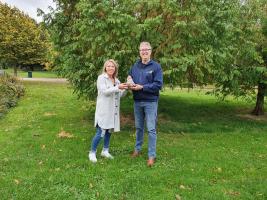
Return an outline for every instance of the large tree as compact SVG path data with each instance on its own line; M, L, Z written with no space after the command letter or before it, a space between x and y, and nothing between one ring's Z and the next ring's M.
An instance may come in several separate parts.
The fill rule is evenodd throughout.
M195 85L201 86L209 84L215 84L214 94L225 96L231 94L238 96L246 95L254 91L264 70L262 56L258 49L260 41L254 39L262 35L260 31L262 26L260 19L262 11L262 5L260 1L251 1L229 0L225 1L217 0L190 0L176 1L168 0L164 1L158 0L144 1L112 0L95 1L81 0L72 1L66 0L58 0L58 9L46 16L45 18L50 30L58 56L56 60L59 71L70 80L78 94L94 97L96 93L95 81L105 59L112 58L117 59L121 67L119 72L120 80L124 80L131 65L138 56L138 45L141 40L148 40L153 44L153 57L162 64L166 82L173 86L177 85L191 87Z
M264 18L266 18L267 10L267 2L259 0L247 0L242 2L242 4L237 4L236 10L238 11L231 17L231 24L225 25L230 27L230 31L225 31L223 35L227 35L227 48L231 48L230 54L226 56L227 62L221 64L219 58L217 65L220 67L218 71L215 71L215 78L216 94L224 97L230 94L239 97L249 96L255 99L256 95L256 105L251 114L260 115L264 114L264 97L266 94L266 84L267 72L266 61L264 61L264 42L266 46L266 34L264 37Z
M11 7L6 4L0 3L0 58L1 62L4 62L14 66L14 74L17 75L17 68L21 65L44 64L46 60L48 40L47 42L47 32L40 26L31 18L15 7Z
M257 90L258 88L257 96L256 105L253 111L252 110L252 114L259 115L264 114L264 99L267 94L267 4L266 2L262 8L263 10L263 15L260 19L260 30L262 34L258 38L257 45L258 43L258 51L260 54L263 61L259 67L258 68L259 74L256 78L258 85Z

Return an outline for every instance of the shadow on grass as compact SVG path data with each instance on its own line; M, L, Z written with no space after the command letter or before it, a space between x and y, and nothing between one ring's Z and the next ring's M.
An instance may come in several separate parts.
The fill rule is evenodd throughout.
M251 118L244 118L239 114L247 114L252 107L247 103L243 101L232 100L224 101L219 101L214 97L201 94L199 95L193 91L191 94L175 92L170 94L162 94L159 101L158 120L158 132L174 134L180 134L182 135L192 133L214 133L212 134L221 133L245 133L262 132L262 129L267 129L267 125L266 121L255 120ZM135 132L133 108L133 101L131 96L121 99L121 130L128 132ZM90 114L88 112L86 116L93 116L93 109Z
M187 133L238 133L242 132L246 133L248 132L257 131L257 129L267 128L266 122L244 119L239 116L240 109L248 110L248 105L243 102L242 103L234 101L222 102L210 97L211 96L206 97L202 95L190 97L191 96L181 96L163 95L160 100L159 105L159 110L158 125L159 131L170 133L178 133L182 134Z

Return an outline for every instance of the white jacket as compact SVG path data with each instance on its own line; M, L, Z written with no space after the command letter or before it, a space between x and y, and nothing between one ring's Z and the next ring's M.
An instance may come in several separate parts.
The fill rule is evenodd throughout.
M95 126L97 125L103 129L110 129L110 130L115 132L120 131L120 97L124 96L126 94L126 90L120 90L118 87L120 83L119 79L115 79L115 85L113 85L113 83L106 73L102 73L104 74L99 75L97 81L97 87L98 93L96 105L95 118Z

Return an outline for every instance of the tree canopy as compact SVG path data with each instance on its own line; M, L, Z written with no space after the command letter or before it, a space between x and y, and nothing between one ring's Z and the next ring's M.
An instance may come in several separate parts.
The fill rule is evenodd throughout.
M47 52L48 43L47 36L47 32L40 26L31 18L15 7L11 7L6 4L0 3L0 58L1 62L9 63L11 65L16 66L22 65L43 64L48 59L46 58Z
M258 0L252 1L229 0L225 1L217 0L197 0L175 1L170 0L162 1L158 0L144 1L110 1L106 0L98 1L76 0L77 1L57 0L58 9L44 16L50 31L57 53L56 64L61 74L69 79L78 94L93 98L96 94L95 81L106 59L113 58L117 60L120 66L119 77L123 82L130 67L138 57L138 46L141 41L150 41L153 48L153 57L161 63L164 72L165 82L172 86L194 87L194 85L203 86L210 84L215 84L214 94L223 97L229 94L237 96L243 96L254 92L257 85L264 82L266 70L262 52L259 48L263 42L262 19L266 10L266 2Z

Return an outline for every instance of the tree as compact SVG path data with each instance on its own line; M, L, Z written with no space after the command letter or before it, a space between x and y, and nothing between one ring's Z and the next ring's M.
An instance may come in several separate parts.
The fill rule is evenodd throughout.
M252 114L259 115L265 114L264 113L264 97L266 96L267 92L267 5L266 3L264 8L263 6L263 12L266 15L261 18L262 29L260 30L262 31L262 35L261 39L258 43L258 51L260 52L261 56L263 59L262 65L259 68L260 75L258 81L258 91L257 96L256 105L253 111L252 110Z
M222 97L229 95L242 96L253 93L263 70L261 54L257 49L259 43L254 39L260 35L261 23L257 23L262 13L261 9L262 3L257 1L251 1L229 0L225 1L203 0L163 1L159 0L143 1L111 0L96 1L78 0L74 1L58 0L58 9L45 16L58 56L56 60L58 69L62 75L68 78L79 95L84 95L90 98L94 97L96 93L95 80L106 58L115 58L120 63L119 78L124 80L130 67L137 58L139 42L146 40L151 42L153 47L153 57L161 63L163 67L165 79L164 81L174 87L179 85L183 87L204 86L208 84L215 84L215 89L213 93Z
M8 63L14 66L14 74L17 75L17 68L21 65L43 64L46 60L47 48L47 32L40 27L36 22L27 15L22 12L16 8L12 8L7 5L0 2L0 58L2 62Z
M230 94L236 96L236 97L245 96L255 97L255 92L257 89L257 95L256 104L252 114L256 115L260 115L264 114L264 97L266 94L266 85L267 71L266 62L264 59L263 47L266 42L266 36L263 35L264 19L267 13L266 11L267 5L266 1L258 1L246 0L241 4L237 4L236 14L232 18L232 23L233 31L227 32L231 34L228 38L229 44L232 49L231 54L228 58L228 63L220 65L219 73L216 72L217 75L215 80L216 86L215 94L225 96Z
M113 58L120 62L120 77L122 80L126 78L125 76L131 63L135 60L137 48L136 44L138 40L138 34L135 17L127 14L129 7L114 1L89 2L85 1L58 1L58 11L53 14L55 18L44 17L49 24L49 29L57 54L55 61L56 69L72 83L76 92L80 95L84 95L90 98L94 97L96 93L95 81L102 67L105 60L109 58Z

